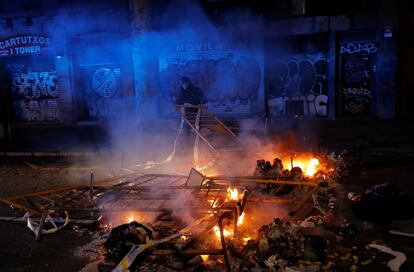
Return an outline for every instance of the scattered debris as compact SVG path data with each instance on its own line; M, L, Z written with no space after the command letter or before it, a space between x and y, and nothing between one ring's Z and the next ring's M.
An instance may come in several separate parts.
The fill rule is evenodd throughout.
M262 226L259 230L258 245L258 255L261 260L265 260L277 252L278 259L290 260L294 260L303 254L305 247L305 237L301 234L299 226L288 221L283 221L279 219L275 219L273 223L266 225Z
M399 272L399 269L400 267L407 259L406 255L404 253L392 250L391 248L383 245L374 244L370 244L369 243L368 248L374 248L388 254L395 256L396 257L387 263L389 264L387 264L391 271L395 272Z
M108 235L100 235L97 231L90 236L94 239L93 240L85 245L78 248L75 251L74 255L77 257L84 258L88 258L90 262L93 262L98 260L102 261L104 259L104 255L106 252L105 247L104 249L104 244L108 237Z
M131 249L135 245L140 244L144 244L148 241L154 239L155 233L153 228L149 224L145 223L139 223L135 221L126 224L120 225L112 229L107 240L104 245L107 250L107 254L109 258L119 262Z
M44 213L46 214L43 223L41 217L40 222L37 222L29 217L32 215L30 213L26 213L23 217L27 220L27 225L29 229L31 229L37 236L41 231L41 234L50 234L54 233L63 228L69 223L69 215L65 210L65 218L62 218L59 214L52 210L48 210Z

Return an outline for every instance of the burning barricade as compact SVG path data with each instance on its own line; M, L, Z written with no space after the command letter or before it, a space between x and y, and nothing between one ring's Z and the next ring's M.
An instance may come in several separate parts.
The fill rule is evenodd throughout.
M273 162L259 161L254 176L248 177L233 177L225 176L205 177L201 187L191 194L195 201L188 202L188 206L197 207L189 213L197 223L184 222L179 218L185 211L174 212L163 219L149 224L133 222L113 228L106 242L101 245L106 249L104 265L100 265L102 271L124 271L121 267L127 267L132 271L268 271L295 265L309 257L313 261L320 260L324 252L319 248L325 248L325 239L305 234L304 229L319 226L328 222L326 215L333 209L332 198L334 194L333 166L314 158L310 158L306 161L291 161L291 169L285 169L281 159L276 158ZM296 219L277 219L278 215L268 210L256 210L265 203L273 204L294 204L291 210L295 211L307 202L314 206L314 211L318 214L303 221ZM208 209L201 214L199 209L208 205ZM165 197L158 187L156 195ZM311 255L308 248L318 248Z
M338 184L343 174L344 164L341 158L332 154L328 156L315 156L308 154L299 154L295 156L273 156L273 161L259 160L252 176L205 176L193 169L188 176L136 173L126 177L82 185L8 199L6 203L20 208L27 207L36 215L45 215L45 211L34 209L49 204L49 208L60 212L67 211L71 218L87 218L92 214L99 217L99 228L91 232L95 240L76 251L76 256L90 257L98 271L276 271L353 271L372 262L372 251L383 249L403 260L402 255L387 248L383 245L373 246L368 249L360 245L356 246L349 242L358 234L358 228L335 214ZM76 232L81 233L80 227L75 227Z

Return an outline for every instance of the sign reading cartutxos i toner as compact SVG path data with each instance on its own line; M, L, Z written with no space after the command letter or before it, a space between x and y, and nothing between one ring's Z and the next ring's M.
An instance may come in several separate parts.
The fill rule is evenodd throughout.
M30 34L26 35L19 35L2 39L0 41L0 55L1 57L39 54L49 49L50 42L50 38L42 35L33 35Z

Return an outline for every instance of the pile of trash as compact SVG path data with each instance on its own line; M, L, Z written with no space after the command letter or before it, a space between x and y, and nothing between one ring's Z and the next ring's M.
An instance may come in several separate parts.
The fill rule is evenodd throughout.
M233 264L237 271L275 271L279 272L330 271L359 271L384 269L382 263L388 263L392 271L399 271L399 267L405 262L406 257L403 253L395 251L385 245L380 241L376 241L370 244L364 244L358 240L359 229L345 220L339 225L330 224L324 217L315 215L297 223L276 219L270 224L260 227L257 239L248 241L242 250L242 256L233 255ZM379 254L379 251L393 255L396 259L390 259L387 255Z
M280 158L276 158L273 160L273 164L272 164L268 161L262 160L264 159L258 160L257 159L257 164L255 170L256 171L252 174L255 176L271 176L275 177L279 176L281 177L290 175L290 171L288 169L284 169L283 163Z
M275 218L272 223L264 225L257 230L257 235L246 242L240 242L240 236L226 236L226 240L232 271L275 271L279 272L294 271L362 271L379 267L383 269L386 262L396 272L406 259L403 253L394 251L380 241L366 244L360 241L358 228L345 220L333 220L327 215L315 214L303 220L297 221ZM219 242L212 232L191 242L175 240L149 247L134 259L129 271L226 271L222 255L215 255L179 254L183 252L202 248L208 252L209 242ZM151 241L160 241L160 236L164 237L174 233L176 229L163 226L163 228L133 221L114 228L103 240L101 236L82 250L88 251L93 247L98 248L97 253L101 255L97 265L99 272L113 271L135 245L146 245ZM395 260L382 253L382 252L395 256Z
M214 267L221 264L219 258L212 256L208 263L199 255L181 255L179 252L198 247L201 240L187 241L185 236L181 236L182 222L173 220L163 224L158 224L154 225L147 223L134 221L112 228L110 232L102 233L99 235L93 235L95 239L88 244L79 248L75 253L76 257L89 258L90 262L96 267L93 271L106 272L115 271L127 259L129 259L127 263L130 271L216 271ZM136 248L142 246L143 250L136 255L132 254ZM161 253L153 255L154 250Z
M151 255L143 261L135 271L143 272L162 271L168 272L179 271L185 271L189 272L196 271L224 271L224 266L220 268L223 263L212 261L205 261L200 255L192 256L180 256L176 255L162 256L155 256Z
M310 178L305 176L301 168L295 167L290 170L284 169L282 161L277 158L272 163L262 160L258 161L254 176L287 177L291 180L318 182L318 191L313 194L313 214L304 220L293 219L289 220L277 218L257 229L241 230L236 234L224 235L231 267L231 271L250 271L254 272L265 271L285 272L326 271L378 271L384 269L384 264L388 265L391 271L398 271L406 259L404 253L393 250L381 241L368 242L361 239L360 228L337 215L336 207L339 196L338 183L346 171L346 167L341 157L331 154L324 158L330 167L323 168L330 171L318 171ZM145 248L128 263L129 271L226 271L226 265L222 252L209 255L201 255L221 248L220 239L212 228L199 237L178 239L174 234L183 227L182 222L175 224L171 217L170 223L158 225L153 225L134 221L114 228L104 238L100 237L91 245L101 248L97 251L102 257L97 265L99 272L115 271L130 254L134 248ZM353 210L364 219L371 208L393 215L395 209L412 210L411 202L392 186L383 184L372 188L360 196L353 195ZM270 184L260 190L275 195L296 193L293 185L282 185ZM381 206L389 201L393 203L389 210ZM370 216L374 219L380 218L380 214L371 213ZM308 190L307 186L297 186L304 190ZM397 212L393 217L402 218ZM175 237L169 240L164 237ZM244 240L247 236L252 238Z
M238 270L243 269L243 271L264 271L270 268L275 269L283 267L296 262L303 255L305 248L305 238L301 232L301 227L288 221L283 221L279 219L275 219L272 223L261 227L258 231L257 239L248 241L244 248L242 250L242 258L237 261Z
M152 226L144 222L140 223L133 221L132 222L118 226L112 229L107 240L105 241L104 246L107 251L106 257L117 262L121 261L124 256L130 251L133 245L140 244L145 244L149 240L153 240L156 234Z
M283 221L277 218L271 224L262 226L258 231L258 252L261 258L267 258L271 256L274 252L279 252L277 257L284 258L290 258L294 259L303 254L305 238L303 236L300 230L300 226L297 225L288 221Z
M341 182L343 178L349 174L348 167L340 153L338 156L334 153L329 154L329 155L312 158L312 161L316 162L314 172L310 175L303 168L294 165L292 160L292 167L290 170L285 168L281 159L279 158L275 158L272 163L263 159L257 160L256 167L252 176L261 177L265 177L280 179L286 179L294 181L310 181L317 182L324 187L328 187L332 188L333 185ZM295 186L291 185L283 185L268 183L261 186L261 191L266 194L278 196L281 196L289 194L294 190ZM308 167L310 163L309 161L308 165L303 165L303 167ZM301 188L305 191L310 188Z

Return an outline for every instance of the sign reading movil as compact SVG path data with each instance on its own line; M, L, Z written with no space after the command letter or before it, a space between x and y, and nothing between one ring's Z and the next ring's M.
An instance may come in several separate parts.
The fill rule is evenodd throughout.
M42 53L44 50L49 48L50 38L42 35L19 35L10 37L0 40L0 57L14 56L29 55Z

